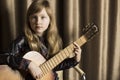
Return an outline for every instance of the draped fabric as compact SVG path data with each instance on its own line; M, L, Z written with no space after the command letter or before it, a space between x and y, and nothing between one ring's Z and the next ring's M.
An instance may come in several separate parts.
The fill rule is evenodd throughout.
M81 47L82 49L82 57L79 65L78 65L86 74L86 76L87 80L120 80L120 30L120 0L50 0L51 3L55 14L59 32L60 32L60 36L62 37L64 45L63 46L65 47L70 43L77 39L82 35L83 35L82 31L88 23L94 23L98 26L99 30L99 32L93 39L89 40L86 44ZM6 51L8 46L12 40L13 40L21 33L22 33L25 22L25 15L27 8L30 4L32 0L1 0L0 3L0 37L1 35L0 44L0 49L1 53ZM60 72L60 80L80 80L80 76L77 71L73 68L71 68L71 69Z

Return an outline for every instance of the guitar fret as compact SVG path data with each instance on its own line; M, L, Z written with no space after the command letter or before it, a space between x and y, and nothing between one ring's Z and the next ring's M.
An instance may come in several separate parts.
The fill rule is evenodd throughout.
M79 45L81 46L87 41L84 35L82 37L78 39L80 41L77 41L81 43Z
M71 45L67 47L67 49L69 53L69 54L73 51L73 47L72 49Z
M52 68L55 66L54 59L53 61L54 58L54 57L51 59L50 60L53 65Z
M61 52L60 53L59 55L58 53L59 62L57 64L62 62L65 58L63 56Z
M62 61L65 57L64 53L61 51L59 55L59 56Z
M65 59L66 58L66 55L61 51L61 53L59 54L59 56L61 60ZM60 55L61 54L61 55Z
M66 47L66 51L67 49L69 56L72 50L69 49L69 47Z
M60 63L64 58L62 55L62 50L59 55L58 53L58 55L60 59Z
M59 58L59 62L57 62L57 64L61 63L66 57L62 55L64 54L62 50L57 56Z
M61 57L58 55L60 54L56 55L57 60L58 64L61 60Z
M48 66L48 71L52 69L50 65L50 64L49 60L47 63L46 61L46 65Z
M70 50L73 51L74 47L74 45L72 44L68 47L72 49Z
M44 67L46 68L46 72L45 72L46 74L49 70L49 69L47 65L47 61L45 65L44 63Z
M69 56L67 49L66 48L63 50L67 57Z
M81 39L79 39L78 43L81 47L82 43ZM80 41L80 42L79 43L79 41Z
M40 68L42 71L42 75L43 77L46 73L44 67L44 65L41 65Z
M51 69L52 69L54 65L53 64L50 59L49 61L50 65Z
M58 63L57 54L54 58L55 65L59 64Z
M82 42L81 39L79 39L75 42L80 46L81 46Z
M46 74L47 70L45 66L45 64L43 64L42 67L44 70L44 74Z
M55 66L57 65L56 56L54 56L53 59Z
M43 68L41 64L40 66L39 66L42 72L45 70Z
M61 54L58 54L60 61L59 61L60 63L63 59L64 61L64 57L62 52L59 53Z
M56 58L59 56L54 56L52 59L48 60L49 66L50 64L50 69L53 69L57 64L58 63L61 61Z

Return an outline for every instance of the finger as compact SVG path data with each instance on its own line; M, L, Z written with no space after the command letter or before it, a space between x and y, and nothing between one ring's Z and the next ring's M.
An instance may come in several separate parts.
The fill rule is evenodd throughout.
M41 75L37 75L36 78L36 79L40 79Z
M38 79L38 76L36 75L35 79Z
M81 49L75 49L74 51L75 55L80 55L81 53Z
M37 75L35 74L32 76L36 79L37 79Z
M79 51L74 51L74 53L78 55L79 54L81 54L81 52Z
M76 56L78 53L77 51L74 52Z
M80 48L78 44L75 42L73 43L76 48Z
M81 48L74 48L74 51L81 52Z
M36 79L40 79L42 75L39 71L36 75Z

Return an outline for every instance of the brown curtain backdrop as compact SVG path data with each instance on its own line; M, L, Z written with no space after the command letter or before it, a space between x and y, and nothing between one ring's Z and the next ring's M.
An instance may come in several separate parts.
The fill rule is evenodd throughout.
M78 65L86 74L86 76L87 80L120 80L120 0L50 0L53 6L53 8L56 18L59 31L62 38L63 39L64 47L68 45L70 43L79 38L82 34L82 29L89 23L95 23L99 28L99 33L92 39L80 48L82 48L82 58L79 65ZM11 42L13 40L20 34L22 33L25 21L25 15L27 8L30 4L32 0L1 0L0 3L0 37L1 35L0 44L0 53L5 52L7 51L8 46ZM59 72L60 80L81 80L79 75L74 68L71 68L71 69Z

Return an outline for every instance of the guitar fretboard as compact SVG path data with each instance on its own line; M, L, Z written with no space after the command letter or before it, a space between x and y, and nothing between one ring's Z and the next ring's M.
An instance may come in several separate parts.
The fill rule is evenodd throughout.
M70 56L73 52L74 47L73 43L71 44L62 50L57 54L53 57L41 65L40 66L41 71L42 70L44 76L46 74L53 69L64 60ZM83 36L76 40L75 42L80 46L81 46L88 41L86 39L84 36L83 34Z

